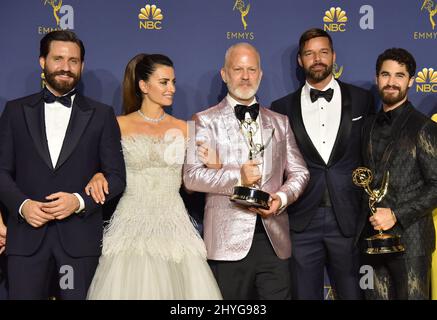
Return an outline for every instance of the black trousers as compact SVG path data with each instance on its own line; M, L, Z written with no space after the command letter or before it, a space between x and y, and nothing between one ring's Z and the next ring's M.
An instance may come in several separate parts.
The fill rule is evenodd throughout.
M372 267L374 284L373 282L373 288L369 288L365 290L366 299L371 300L426 300L430 298L430 284L431 262L431 256L406 257L405 253L390 253L392 254L368 255L363 256L363 262Z
M292 248L291 266L292 294L292 299L319 300L324 300L324 270L326 265L331 285L334 290L334 295L336 299L351 299L355 300L362 299L363 295L359 285L359 269L360 257L358 249L354 244L354 237L344 237L338 226L334 213L330 207L317 208L309 226L302 232L291 232Z
M220 288L223 298L227 300L245 300L249 299L272 300L288 300L291 298L289 273L289 259L283 260L277 257L265 232L256 232L254 236L252 244L247 256L243 259L238 261L225 261L209 260L209 263Z
M24 256L8 255L8 272L9 298L13 300L21 299L32 300L47 300L49 296L50 288L53 279L57 279L58 298L68 300L80 300L85 299L98 263L98 256L74 258L68 255L62 247L57 229L55 223L49 222L45 237L36 253L30 256Z

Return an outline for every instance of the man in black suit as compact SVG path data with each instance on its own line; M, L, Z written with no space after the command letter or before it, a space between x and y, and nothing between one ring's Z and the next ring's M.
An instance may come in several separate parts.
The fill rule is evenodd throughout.
M120 142L120 132L112 108L85 97L74 90L83 70L85 49L82 42L73 32L64 30L47 33L41 41L39 62L45 74L46 88L38 93L8 102L0 119L0 201L5 204L9 212L7 242L9 295L11 299L47 299L49 282L54 271L60 279L60 299L84 299L96 268L101 249L102 227L101 207L84 193L84 187L96 172L104 172L111 186L110 198L122 192L125 186L125 169Z
M362 123L374 106L373 98L369 92L360 88L335 80L332 74L332 68L335 61L335 54L331 38L328 33L320 29L310 29L303 33L299 42L298 63L305 71L306 83L295 92L272 103L272 110L288 115L299 147L310 171L310 180L305 192L297 201L288 207L290 222L292 245L291 271L293 299L323 299L324 279L324 267L326 267L337 299L361 299L361 292L359 285L359 253L354 243L362 193L352 182L352 172L362 161L360 154L360 138Z
M362 237L372 236L381 229L387 233L401 236L401 241L405 248L405 252L366 256L366 263L372 266L374 271L374 289L365 290L367 299L429 299L431 259L435 246L435 233L431 211L437 206L437 124L414 108L407 96L408 89L413 86L416 64L414 57L405 49L393 48L387 50L378 57L376 65L376 81L382 102L382 108L376 115L366 119L363 130L363 157L365 166L372 171L374 176L371 188L377 188L381 186L384 173L389 172L388 193L378 205L376 213L369 218L369 207L365 206L359 228L362 232Z

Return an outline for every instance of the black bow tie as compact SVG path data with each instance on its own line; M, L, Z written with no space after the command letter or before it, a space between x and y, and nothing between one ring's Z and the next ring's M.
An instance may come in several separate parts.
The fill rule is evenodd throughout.
M65 106L65 107L70 108L72 103L71 104L71 99L72 95L76 94L76 90L71 91L71 92L66 95L60 97L56 96L50 91L46 88L44 88L43 93L43 99L45 103L52 103L57 101L58 102Z
M260 104L256 103L249 106L237 104L234 109L235 110L235 114L238 120L240 121L244 121L246 112L249 112L251 118L254 122L256 120L259 113L259 105Z
M310 97L312 102L315 102L318 98L322 97L325 98L326 101L329 102L332 100L334 90L331 88L324 91L319 90L311 88L310 91Z
M392 121L391 112L383 112L382 110L377 114L376 118L376 122L382 125L386 123L386 124L391 125Z

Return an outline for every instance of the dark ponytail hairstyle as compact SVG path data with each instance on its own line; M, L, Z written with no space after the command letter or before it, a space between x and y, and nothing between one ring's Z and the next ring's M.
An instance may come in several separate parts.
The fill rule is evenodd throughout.
M128 63L125 70L123 85L123 114L128 114L140 110L143 97L143 94L139 87L139 81L142 80L147 82L156 69L157 65L161 65L173 67L173 62L167 56L159 54L147 54L141 53L132 58Z

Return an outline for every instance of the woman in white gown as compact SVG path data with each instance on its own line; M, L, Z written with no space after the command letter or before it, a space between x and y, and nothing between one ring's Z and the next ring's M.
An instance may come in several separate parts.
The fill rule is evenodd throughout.
M191 222L179 193L187 138L187 122L175 118L165 113L163 108L172 104L175 91L175 80L173 64L168 57L157 54L140 54L133 58L126 67L123 85L124 115L118 118L122 136L122 144L127 174L127 187L104 233L102 252L96 272L88 292L88 299L222 299L218 286L206 260L206 251L203 241ZM98 174L87 186L87 190L97 201L103 201L102 186L107 190L108 186L102 174Z

